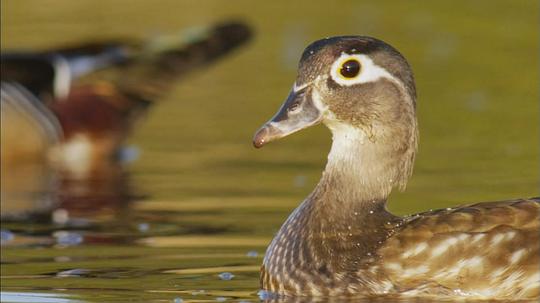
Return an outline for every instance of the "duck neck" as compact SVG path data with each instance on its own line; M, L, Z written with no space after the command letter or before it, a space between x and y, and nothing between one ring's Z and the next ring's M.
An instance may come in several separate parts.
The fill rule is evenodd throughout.
M318 185L308 198L291 214L270 246L264 265L273 268L280 268L275 263L278 257L305 260L306 268L319 274L326 271L335 272L343 272L356 271L361 265L371 263L376 256L377 249L400 225L402 219L386 211L386 200L393 184L384 169L392 163L384 164L384 148L378 146L367 138L361 129L340 125L332 125L333 143L326 168ZM283 255L282 245L294 247L292 255Z
M342 125L333 125L329 128L333 131L333 145L328 157L328 163L317 187L292 217L302 216L306 219L298 221L304 224L303 228L308 228L312 237L320 237L320 243L324 243L324 249L319 250L319 254L323 251L330 257L334 254L338 254L352 262L356 262L372 252L386 239L399 224L400 218L393 215L386 210L386 200L394 183L392 179L392 170L387 167L393 163L385 163L385 149L370 140L361 129Z
M323 190L325 195L335 196L333 200L329 197L323 201L334 201L337 196L343 204L362 204L366 207L374 203L385 204L388 196L395 184L396 166L392 161L391 151L387 149L384 143L370 138L365 131L359 128L339 123L329 125L333 135L333 142L326 167L318 187Z

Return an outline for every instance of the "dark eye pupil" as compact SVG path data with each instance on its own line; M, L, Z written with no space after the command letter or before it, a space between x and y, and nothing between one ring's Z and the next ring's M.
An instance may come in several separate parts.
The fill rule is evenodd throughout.
M347 78L353 78L353 77L357 76L360 71L360 64L358 61L354 60L349 60L344 63L343 63L342 67L340 71L341 75Z

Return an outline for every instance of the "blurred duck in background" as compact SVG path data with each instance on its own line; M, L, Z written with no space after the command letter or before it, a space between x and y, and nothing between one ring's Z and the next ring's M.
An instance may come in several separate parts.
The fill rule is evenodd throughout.
M191 30L189 35L160 36L145 42L119 41L95 42L40 52L1 52L1 116L2 216L9 208L4 201L16 201L21 192L28 192L28 176L36 177L36 191L32 191L31 208L51 204L41 202L56 182L56 173L60 174L62 200L72 200L73 185L67 191L64 185L76 183L77 199L81 198L81 181L86 193L117 192L127 186L122 164L130 158L123 146L134 125L147 111L152 104L168 93L176 81L195 69L208 65L250 40L252 32L247 25L236 22L228 22L195 31ZM115 201L127 199L122 192L124 199L114 196ZM96 207L94 200L91 207Z

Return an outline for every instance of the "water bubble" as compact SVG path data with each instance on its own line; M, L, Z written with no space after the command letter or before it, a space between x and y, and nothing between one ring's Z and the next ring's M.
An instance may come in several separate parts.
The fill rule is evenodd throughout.
M233 274L229 272L223 272L218 275L221 280L226 280L226 281L230 280L234 278L234 274Z
M176 303L183 303L184 302L182 298L178 297L174 298L173 302Z
M58 277L80 277L89 272L89 270L87 269L69 269L71 270L67 270L59 272L55 275Z
M375 212L372 210L370 210L369 213L372 214Z
M150 225L147 223L140 223L139 225L138 223L137 229L141 232L148 232L150 228Z
M0 236L1 244L4 244L8 242L13 240L15 236L11 231L5 229L1 229L0 232Z
M193 291L192 294L194 296L205 294L207 292L204 290L195 290L197 291Z
M69 246L81 244L83 241L83 237L81 234L74 232L62 231L58 231L53 234L53 235L56 239L57 244Z
M254 258L258 256L258 252L256 251L248 251L246 254L247 257Z
M217 297L214 299L218 302L223 302L227 301L227 298L225 297Z
M262 300L269 300L277 298L275 297L277 296L273 293L268 291L262 290L261 290L257 293L261 301Z

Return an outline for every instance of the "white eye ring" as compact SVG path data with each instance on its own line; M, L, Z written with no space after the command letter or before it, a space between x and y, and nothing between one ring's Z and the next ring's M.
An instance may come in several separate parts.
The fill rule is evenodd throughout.
M383 68L375 64L367 55L361 54L352 54L342 53L340 57L332 64L330 74L332 79L338 84L342 86L349 86L357 84L372 82L376 81L381 78L395 79L392 75ZM355 77L347 78L342 75L341 74L342 65L349 60L354 60L360 62L360 71Z

